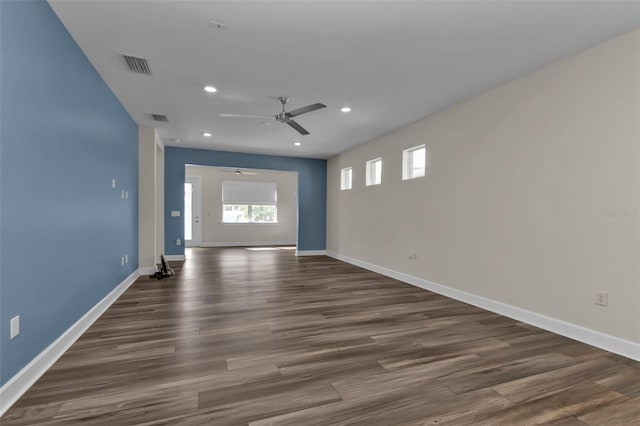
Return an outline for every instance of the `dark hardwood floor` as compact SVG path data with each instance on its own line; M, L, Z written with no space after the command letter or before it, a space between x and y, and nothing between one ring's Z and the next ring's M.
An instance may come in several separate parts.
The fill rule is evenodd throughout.
M162 281L139 279L0 420L1 425L71 424L102 425L455 425L640 425L640 363L547 332L323 256L296 258L292 250L254 251L239 248L219 249L192 249L176 277Z

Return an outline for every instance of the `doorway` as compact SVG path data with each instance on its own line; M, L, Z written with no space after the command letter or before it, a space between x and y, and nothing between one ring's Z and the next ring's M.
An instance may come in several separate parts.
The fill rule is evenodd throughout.
M200 176L186 176L184 188L184 238L186 247L197 247L201 245L202 239L202 182Z
M201 215L193 211L189 217L188 205L196 202L185 201L185 238L186 246L196 246L196 240L200 238L199 247L258 246L295 246L297 241L298 215L298 172L229 167L197 166L199 165L185 165L185 182L193 184L186 186L185 195L193 197L198 191L197 186L201 184ZM196 235L195 228L187 229L191 216L195 220L197 215L200 221L191 226L201 226L201 234ZM200 177L200 181L196 183L192 177Z

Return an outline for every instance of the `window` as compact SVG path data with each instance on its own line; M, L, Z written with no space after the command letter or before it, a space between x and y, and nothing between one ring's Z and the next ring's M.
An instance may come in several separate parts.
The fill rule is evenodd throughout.
M366 185L368 186L381 184L382 166L382 158L377 158L367 161L366 166Z
M425 145L420 145L403 151L403 180L413 179L425 176L426 154L426 150Z
M223 181L222 187L223 207L223 213L222 215L223 223L277 223L277 183L269 182L235 181Z
M341 170L341 190L348 190L352 189L352 167L348 167Z

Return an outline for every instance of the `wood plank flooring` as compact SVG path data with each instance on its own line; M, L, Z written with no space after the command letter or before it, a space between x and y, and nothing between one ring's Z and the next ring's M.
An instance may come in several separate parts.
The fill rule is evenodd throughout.
M433 425L640 425L640 363L532 327L326 257L295 257L292 250L253 251L240 248L189 249L187 262L177 268L178 276L162 281L139 279L0 420L1 425L72 424L95 425Z

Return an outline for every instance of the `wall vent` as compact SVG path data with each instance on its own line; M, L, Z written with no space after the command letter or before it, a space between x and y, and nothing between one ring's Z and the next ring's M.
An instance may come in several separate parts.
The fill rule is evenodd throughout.
M167 116L162 114L151 114L152 118L154 121L163 122L167 122L169 121Z
M151 75L150 67L146 59L127 55L122 55L129 70L133 72L149 75Z

